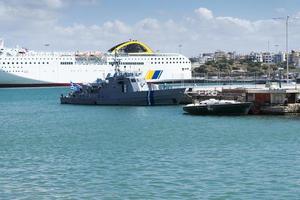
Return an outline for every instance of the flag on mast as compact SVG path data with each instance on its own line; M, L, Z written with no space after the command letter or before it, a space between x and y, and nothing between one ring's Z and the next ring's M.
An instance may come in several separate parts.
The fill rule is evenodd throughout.
M70 85L70 89L73 91L80 91L82 88L82 86L76 83L73 83L71 80Z

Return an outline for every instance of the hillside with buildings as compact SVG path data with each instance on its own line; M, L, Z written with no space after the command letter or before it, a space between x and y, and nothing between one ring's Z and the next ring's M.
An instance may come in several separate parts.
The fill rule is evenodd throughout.
M286 63L287 57L285 53L281 52L276 53L266 52L262 52L260 53L256 52L252 52L249 54L239 54L232 52L217 51L213 53L204 53L196 57L191 58L192 63L192 67L194 75L201 73L248 73L267 74L271 74L277 71L282 68L286 68ZM300 71L300 51L291 51L288 55L289 67L291 72L296 72Z

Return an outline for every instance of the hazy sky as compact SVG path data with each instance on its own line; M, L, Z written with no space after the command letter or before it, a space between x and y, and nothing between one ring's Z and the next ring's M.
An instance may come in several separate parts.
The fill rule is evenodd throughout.
M300 0L126 0L0 0L0 38L5 39L5 45L9 47L20 46L38 50L65 50L69 51L82 50L98 50L105 51L117 43L130 39L137 39L146 43L155 50L162 52L178 52L180 43L182 47L181 52L188 56L196 55L201 52L211 52L217 50L235 51L239 52L262 51L267 50L269 41L270 50L285 50L285 22L281 20L273 20L274 17L283 17L289 15L294 18L290 22L290 48L300 50L300 17ZM45 48L46 43L51 45Z

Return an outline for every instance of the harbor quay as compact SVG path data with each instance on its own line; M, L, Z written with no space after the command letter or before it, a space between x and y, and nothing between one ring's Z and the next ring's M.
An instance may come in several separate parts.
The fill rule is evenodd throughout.
M295 114L300 113L300 89L299 84L282 84L279 88L277 83L267 83L269 84L245 85L230 85L214 86L210 85L198 87L199 86L191 87L186 93L187 96L185 104L186 103L191 100L202 101L210 99L235 100L241 102L252 102L252 105L249 111L249 114L256 114L254 115L263 114L278 115L291 114Z

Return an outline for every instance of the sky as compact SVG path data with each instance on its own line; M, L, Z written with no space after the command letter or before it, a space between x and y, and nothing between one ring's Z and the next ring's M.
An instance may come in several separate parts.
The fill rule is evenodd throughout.
M289 30L289 49L300 50L300 0L0 0L0 38L4 39L6 47L20 46L35 50L50 51L90 51L98 50L104 52L116 44L131 39L139 40L149 45L153 50L161 52L180 52L187 56L196 56L204 52L213 52L217 50L234 51L241 53L248 53L252 51L285 51L285 16L290 15Z

